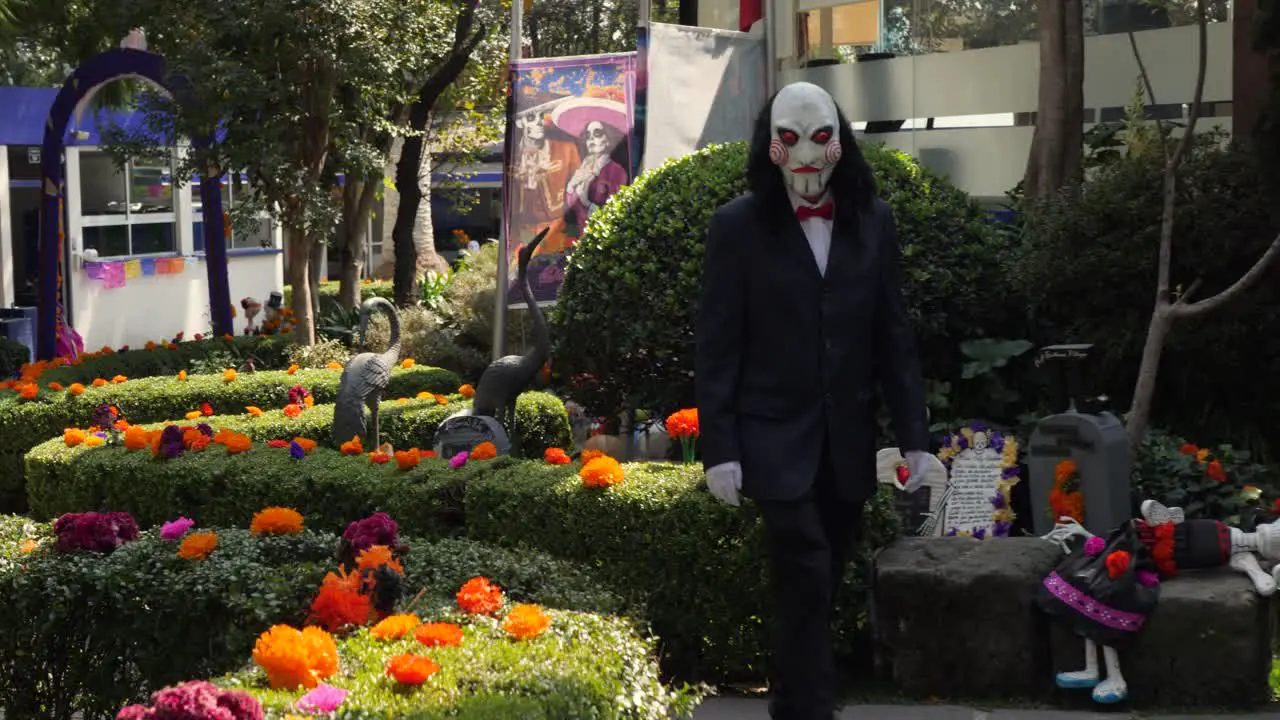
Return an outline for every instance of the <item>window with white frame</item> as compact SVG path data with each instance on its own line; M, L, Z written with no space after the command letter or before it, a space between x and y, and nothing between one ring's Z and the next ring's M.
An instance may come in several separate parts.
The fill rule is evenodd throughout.
M172 152L165 153L159 157L131 159L120 168L106 151L95 148L80 148L78 154L78 171L80 223L84 249L96 250L100 257L112 257L167 254L177 252L175 200L172 178Z
M226 241L228 250L259 249L274 248L274 224L269 214L264 211L257 214L257 222L252 231L248 232L233 231ZM232 173L219 178L223 211L228 214L241 205L252 200L251 196L252 190L244 173ZM205 248L203 201L201 190L201 179L197 177L193 181L191 187L192 217L194 248L196 252L204 252Z

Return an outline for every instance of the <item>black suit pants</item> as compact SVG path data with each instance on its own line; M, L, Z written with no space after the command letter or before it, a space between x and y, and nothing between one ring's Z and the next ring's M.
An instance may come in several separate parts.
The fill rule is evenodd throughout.
M772 591L775 601L774 640L770 675L772 698L769 711L773 720L830 720L837 706L838 685L834 661L831 618L835 595L843 577L850 550L861 531L863 503L843 500L836 491L834 473L826 446L819 472L811 489L798 500L757 502L764 525L769 556Z

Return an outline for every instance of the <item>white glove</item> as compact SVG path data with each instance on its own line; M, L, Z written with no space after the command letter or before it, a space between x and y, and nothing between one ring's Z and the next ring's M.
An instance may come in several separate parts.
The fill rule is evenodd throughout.
M706 484L711 494L724 503L736 507L740 505L739 494L742 483L742 472L740 462L730 462L714 466L706 471Z
M924 484L927 471L929 467L928 461L929 453L922 451L907 451L904 456L907 465L908 477L903 487L904 491L910 494L915 492Z

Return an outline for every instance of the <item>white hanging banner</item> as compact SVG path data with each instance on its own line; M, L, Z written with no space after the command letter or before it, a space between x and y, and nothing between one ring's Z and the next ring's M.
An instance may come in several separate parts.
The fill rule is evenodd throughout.
M749 140L756 116L766 101L765 52L763 39L746 33L652 23L648 56L648 94L644 151L642 170L653 168L670 158L680 157L710 144Z

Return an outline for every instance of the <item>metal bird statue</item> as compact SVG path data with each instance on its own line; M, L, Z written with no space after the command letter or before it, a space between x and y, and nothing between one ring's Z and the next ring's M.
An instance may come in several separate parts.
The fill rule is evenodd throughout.
M367 299L360 308L359 342L364 343L371 313L379 309L387 314L390 325L390 346L382 353L363 352L350 359L343 370L335 403L332 439L337 445L359 437L366 447L375 448L379 446L379 402L388 385L392 368L400 361L401 330L397 310L388 300L378 297ZM365 406L369 408L371 417L368 438L366 434Z

